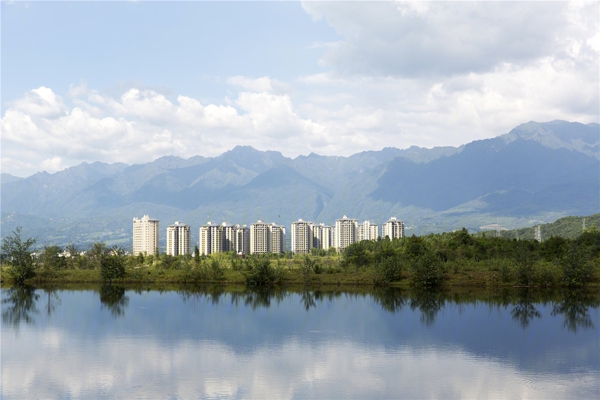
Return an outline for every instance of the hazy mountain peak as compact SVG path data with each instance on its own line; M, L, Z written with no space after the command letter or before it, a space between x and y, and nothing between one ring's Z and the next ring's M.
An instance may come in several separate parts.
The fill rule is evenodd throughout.
M513 129L507 134L500 136L507 144L519 138L526 140L536 141L546 147L554 149L564 148L570 150L577 151L593 157L600 158L599 150L600 148L600 130L598 124L582 124L578 122L571 122L559 120L541 123L532 121L520 125Z
M24 179L24 178L19 177L6 173L1 173L0 176L0 180L2 184L7 183L18 181Z

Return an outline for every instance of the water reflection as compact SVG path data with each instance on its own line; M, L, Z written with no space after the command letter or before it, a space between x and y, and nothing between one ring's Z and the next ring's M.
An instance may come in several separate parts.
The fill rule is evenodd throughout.
M533 319L539 318L543 315L535 308L532 298L532 292L527 288L520 288L516 303L511 312L513 319L517 321L523 329L527 328L527 327Z
M25 322L27 324L32 324L35 322L34 315L40 313L35 304L41 296L36 291L34 287L28 286L19 286L7 289L3 289L2 308L2 319L3 323L13 326L18 330L21 322Z
M370 298L384 310L393 314L398 313L407 307L412 311L420 311L420 321L426 326L433 325L439 313L450 303L460 310L470 304L487 303L490 308L509 309L512 319L523 329L528 328L532 322L543 317L538 307L549 303L552 307L551 316L562 316L564 320L563 327L574 334L579 330L593 329L595 327L589 311L600 307L600 294L584 290L542 291L523 288L516 290L504 289L496 294L481 297L470 292L462 293L447 293L443 291L406 291L396 288L376 288L370 291L350 293L337 290L304 290L299 293L278 288L260 290L226 291L222 285L211 285L184 289L177 291L185 303L200 304L206 301L216 306L225 296L234 307L249 307L253 310L268 309L274 304L279 304L286 298L299 295L299 303L307 311L319 308L323 302L330 303L341 296L352 298ZM17 327L20 323L33 324L41 309L49 318L61 305L60 290L56 288L47 288L40 290L30 286L3 288L2 303L2 322ZM129 297L125 288L118 285L104 285L98 289L101 308L109 310L112 317L117 318L124 316L129 304ZM139 294L145 291L138 288L134 291Z
M564 315L565 320L564 321L563 326L572 332L577 332L578 329L593 329L594 327L589 311L589 307L598 308L598 300L594 301L594 298L584 291L567 290L557 304L554 305L552 315Z
M112 316L116 318L123 316L127 307L129 303L129 297L125 295L125 288L121 286L108 284L102 286L99 291L102 308L107 308L110 312Z
M226 291L221 285L176 291L128 290L118 286L106 286L93 291L27 290L16 288L1 291L3 308L1 382L3 398L201 398L206 397L323 398L598 398L600 373L597 333L592 329L599 319L599 293L501 290L483 293L410 292L392 288L350 293L334 290L302 291ZM18 321L30 324L17 335L5 334L18 328Z
M410 306L411 310L419 309L421 312L421 322L428 326L433 324L437 314L445 305L447 296L443 292L437 291L417 291L410 299Z

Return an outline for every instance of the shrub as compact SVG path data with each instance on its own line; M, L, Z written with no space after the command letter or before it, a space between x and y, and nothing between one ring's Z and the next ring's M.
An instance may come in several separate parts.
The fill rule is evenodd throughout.
M214 280L223 280L224 278L224 272L218 260L219 259L213 259L211 262L210 267L211 275Z
M272 267L269 259L265 257L252 257L247 259L247 267L249 270L245 275L245 283L247 287L252 288L269 287L275 284L276 281L281 278L281 275Z
M592 278L594 271L592 263L585 259L583 252L578 246L573 245L562 258L560 263L562 271L562 281L565 286L579 286L584 285Z
M413 263L413 269L411 278L411 282L414 286L421 287L433 287L440 286L443 282L445 278L441 261L431 252L426 252L415 260Z
M375 267L373 277L373 283L378 286L385 286L391 282L400 280L402 271L402 261L398 257L394 256L383 258L380 263L376 264Z
M105 281L112 282L113 279L121 278L125 276L125 267L126 263L124 255L124 250L117 247L114 247L111 252L111 254L105 254L100 257L100 275L102 280Z

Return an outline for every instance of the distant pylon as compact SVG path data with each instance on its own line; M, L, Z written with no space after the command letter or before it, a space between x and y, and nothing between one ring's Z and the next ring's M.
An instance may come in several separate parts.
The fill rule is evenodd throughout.
M535 240L536 240L541 243L541 226L539 225L535 227Z
M584 216L583 220L583 224L582 231L585 231L586 227L586 220Z

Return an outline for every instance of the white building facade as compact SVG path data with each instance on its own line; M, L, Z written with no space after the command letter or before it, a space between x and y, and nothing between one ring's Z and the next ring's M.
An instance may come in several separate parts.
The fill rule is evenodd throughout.
M286 232L285 228L274 223L266 223L260 220L256 223L250 225L250 254L279 253L285 253L285 248Z
M166 254L173 256L177 256L191 253L190 252L190 226L182 223L177 221L172 225L167 226L166 239Z
M150 254L154 255L158 253L159 241L159 221L152 219L147 215L145 215L140 219L133 217L133 255L136 256L140 254L150 255Z
M397 220L396 217L391 217L382 227L382 238L389 237L390 239L399 238L404 238L404 225L403 221Z
M358 220L349 218L344 214L343 218L336 220L335 230L334 235L334 246L338 251L342 252L351 244L357 241L358 237Z
M291 251L295 254L306 254L310 253L310 249L314 247L314 230L313 232L314 225L312 222L304 221L300 218L297 222L292 222L291 227L290 233L291 237Z
M365 220L359 227L359 236L358 241L367 240L376 240L379 236L379 229L378 225L371 224L369 220Z

